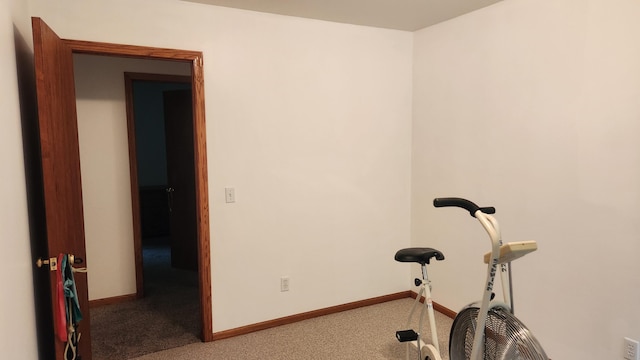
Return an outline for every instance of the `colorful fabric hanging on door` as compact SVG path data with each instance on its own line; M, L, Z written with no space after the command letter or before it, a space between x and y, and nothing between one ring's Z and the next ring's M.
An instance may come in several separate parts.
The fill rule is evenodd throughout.
M77 350L78 343L80 339L80 335L77 331L78 325L82 318L74 276L75 269L67 254L59 254L58 259L58 269L56 275L56 298L55 321L55 330L57 338L61 341L66 343L64 356L66 360L80 360Z

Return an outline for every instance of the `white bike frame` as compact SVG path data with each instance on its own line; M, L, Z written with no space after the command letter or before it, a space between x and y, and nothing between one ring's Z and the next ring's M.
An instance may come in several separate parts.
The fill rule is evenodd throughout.
M427 273L426 266L422 266L422 273L423 281L419 292L411 309L407 323L407 328L409 328L413 315L423 295L426 297L420 313L418 329L418 338L416 342L417 352L420 359L424 359L424 355L428 355L431 360L440 360L442 359L440 351L434 312L431 291L431 282L428 277ZM422 339L422 334L424 314L425 307L428 315L431 335L431 343L425 343ZM413 342L407 343L406 359L409 360L410 356L410 352L409 349Z
M503 299L510 310L512 307L512 300L508 278L509 276L509 267L506 263L499 264L500 248L502 244L501 234L497 220L492 216L481 211L477 210L474 215L478 220L489 235L491 242L491 253L487 270L486 283L476 324L471 356L469 360L481 360L484 353L483 343L484 335L484 331L489 309L494 305L491 300L496 272L500 264L501 282L503 293Z

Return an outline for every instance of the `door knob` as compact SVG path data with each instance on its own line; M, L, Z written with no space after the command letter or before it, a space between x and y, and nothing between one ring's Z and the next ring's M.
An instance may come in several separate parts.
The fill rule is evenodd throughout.
M175 189L171 187L167 187L169 188L166 188L167 195L168 209L170 213L172 212L173 196L174 191L175 193Z
M56 257L52 257L48 259L37 258L36 265L39 269L40 268L44 266L49 266L51 272L57 270L57 259Z
M47 259L38 258L36 261L36 265L39 269L40 268L44 266L49 266L50 271L56 271L58 266L58 262L57 257L51 257ZM82 258L74 256L73 254L69 254L68 259L71 264L79 264L83 263L84 260Z

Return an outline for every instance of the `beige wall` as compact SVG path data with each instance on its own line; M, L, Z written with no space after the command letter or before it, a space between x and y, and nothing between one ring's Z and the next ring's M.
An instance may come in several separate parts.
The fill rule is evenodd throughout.
M27 110L34 107L33 86L33 69L29 75L29 67L32 60L31 41L31 29L26 4L21 1L0 0L0 78L4 79L0 91L0 108L2 112L0 138L0 196L2 203L0 210L0 251L4 276L8 280L0 294L0 346L3 358L37 359L37 355L33 276L34 265L30 247L30 238L26 191L25 160L23 153L21 108L20 103L20 91L16 59L23 62L20 68L28 73L21 80L24 107L28 107L22 115L26 117L34 114ZM28 123L31 119L24 118L24 122Z
M481 227L462 210L434 209L430 202L436 196L463 196L485 205L496 205L505 241L537 239L540 250L514 263L516 311L534 331L553 359L621 359L622 337L640 338L640 262L636 261L640 250L640 144L637 139L640 132L640 2L623 0L555 1L514 0L504 2L415 33L412 226L413 245L434 244L448 256L446 261L433 267L434 292L436 299L456 309L479 296L485 274L481 256L490 246Z

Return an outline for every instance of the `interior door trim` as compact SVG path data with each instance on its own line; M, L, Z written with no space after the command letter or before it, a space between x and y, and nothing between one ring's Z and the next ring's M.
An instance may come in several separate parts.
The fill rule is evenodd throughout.
M203 63L202 52L196 51L128 45L87 41L63 39L66 45L70 47L73 53L88 54L105 56L128 57L148 59L182 61L191 63L191 77L193 97L194 145L195 166L197 221L199 290L200 288L200 308L202 320L202 338L204 342L213 341L211 266L208 191L208 184L204 90Z

